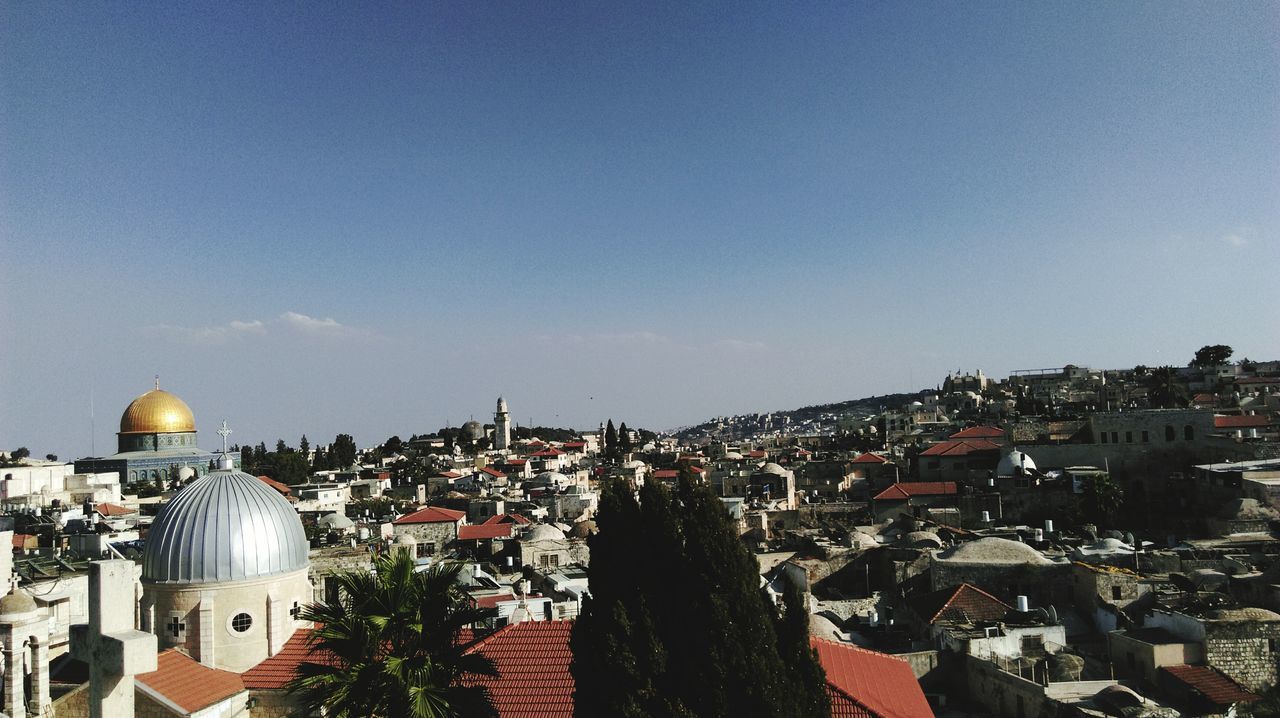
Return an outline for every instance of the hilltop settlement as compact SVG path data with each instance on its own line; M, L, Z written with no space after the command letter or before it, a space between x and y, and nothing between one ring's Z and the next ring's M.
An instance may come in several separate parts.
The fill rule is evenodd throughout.
M1231 361L1229 347L1209 346L1186 367L1097 369L1080 366L1016 371L998 380L979 371L949 373L934 389L791 411L723 417L669 434L633 429L611 421L587 431L516 426L506 400L498 398L491 418L358 448L347 434L322 443L238 444L231 416L209 442L185 401L157 384L123 409L116 453L68 462L15 450L0 455L0 538L13 546L0 556L1 707L7 716L303 716L289 683L311 655L306 606L339 597L344 572L368 571L380 555L406 554L421 568L458 562L457 585L485 617L468 626L460 649L493 660L497 674L479 678L503 718L574 716L571 629L592 592L592 549L604 483L620 480L635 488L690 479L715 491L734 530L758 562L759 589L781 608L787 590L799 589L833 716L1274 716L1280 708L1280 362ZM699 600L674 581L666 588L676 603Z

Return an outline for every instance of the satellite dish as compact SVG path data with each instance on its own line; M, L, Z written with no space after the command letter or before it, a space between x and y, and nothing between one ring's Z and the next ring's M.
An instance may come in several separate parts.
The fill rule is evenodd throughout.
M1047 609L1048 618L1050 623L1054 625L1059 624L1059 618L1056 609L1053 605L1049 605Z

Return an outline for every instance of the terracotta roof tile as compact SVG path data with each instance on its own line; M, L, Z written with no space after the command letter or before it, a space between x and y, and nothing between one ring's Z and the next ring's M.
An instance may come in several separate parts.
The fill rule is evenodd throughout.
M1266 427L1272 424L1270 417L1263 415L1218 415L1214 417L1215 428L1223 429L1226 428L1257 428Z
M906 482L893 484L875 496L872 500L905 500L915 496L929 496L952 495L957 493L957 487L955 482Z
M297 668L302 662L312 662L327 663L324 653L318 652L313 653L307 642L311 634L311 629L303 629L295 632L286 642L279 653L266 659L241 675L245 686L252 690L275 689L283 689L294 676Z
M922 619L927 623L932 624L940 620L961 621L1000 620L1013 608L989 593L967 583L958 586L928 593L907 600L907 605Z
M504 478L506 474L497 469L490 466L485 466L480 469L480 471L496 478Z
M458 540L462 541L469 540L478 540L502 538L510 538L512 534L512 523L496 523L490 524L486 523L481 525L467 525L459 527L458 534Z
M810 638L826 674L829 691L865 709L864 713L855 712L850 705L832 703L832 716L871 716L875 718L926 718L934 715L909 664L904 660L882 653L818 638Z
M534 453L530 456L537 457L552 457L563 456L565 453L553 447L548 448Z
M457 522L465 518L466 512L436 507L425 507L395 520L393 524L401 525L403 524Z
M499 672L497 677L478 677L473 683L487 686L494 704L501 718L572 718L574 713L574 680L569 670L572 654L569 643L573 622L561 621L529 621L506 626L469 647L467 653L478 652L493 660Z
M205 666L175 649L170 648L157 655L157 671L137 675L136 679L139 684L190 714L244 691L247 687L238 674Z
M96 512L105 517L129 515L137 512L132 509L110 503L101 503L94 506Z
M283 495L288 496L291 492L291 488L287 485L281 482L272 479L266 476L258 476L257 478Z
M997 427L987 426L974 426L962 430L950 435L949 439L983 439L1004 438L1004 430Z
M1163 666L1161 669L1179 682L1184 684L1203 696L1208 700L1218 706L1227 706L1237 703L1255 701L1262 697L1245 689L1228 677L1208 666L1184 665Z
M489 518L484 522L485 525L500 524L514 524L525 525L531 523L530 519L518 513L496 515Z
M870 453L864 453L853 460L853 463L874 464L881 464L888 463L887 459L878 455Z
M947 441L931 446L919 455L924 456L966 456L970 454L984 452L1000 452L1001 446L986 439L962 439Z

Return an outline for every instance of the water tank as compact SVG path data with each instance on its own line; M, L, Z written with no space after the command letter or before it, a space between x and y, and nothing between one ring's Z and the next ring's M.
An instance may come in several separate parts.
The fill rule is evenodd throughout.
M1044 538L1044 530L1037 528L1034 532L1036 542L1043 542Z
M371 532L369 528L365 527L360 527L357 531L357 537L359 541L366 541L371 537Z
M1044 529L1045 533L1050 534L1053 532L1053 521L1050 519L1046 519L1044 522Z
M983 510L981 513L981 521L984 523L990 523L991 519L990 518L990 512L987 510Z
M1029 600L1027 596L1023 595L1018 595L1016 598L1016 605L1018 612L1029 612Z

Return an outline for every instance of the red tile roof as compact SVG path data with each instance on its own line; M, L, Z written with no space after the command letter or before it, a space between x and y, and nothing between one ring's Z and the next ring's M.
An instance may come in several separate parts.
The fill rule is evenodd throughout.
M909 664L904 660L882 653L818 638L811 638L811 642L826 673L829 694L840 700L832 700L832 715L880 718L926 718L934 715Z
M1199 393L1193 397L1192 402L1198 404L1203 404L1216 403L1218 399L1217 395L1212 393Z
M198 711L246 690L246 685L238 674L205 666L175 649L170 648L157 654L157 671L136 675L137 683L188 713Z
M907 482L893 484L875 496L872 500L905 500L915 496L930 496L951 495L957 493L957 486L955 482Z
M997 452L1001 450L1000 446L986 439L964 439L960 440L951 440L934 445L922 452L920 456L966 456L973 453L986 452Z
M401 525L406 524L456 522L465 518L466 512L436 507L426 507L395 520L393 524Z
M572 654L569 643L573 622L561 621L528 621L506 626L467 648L467 653L478 652L493 660L499 672L497 677L476 677L473 683L488 687L493 703L501 718L572 718L574 713L574 680L569 670Z
M932 624L940 620L973 622L978 621L998 621L1011 611L1012 607L988 593L967 583L955 587L932 592L908 599L907 604L918 616L928 624Z
M753 450L748 452L748 456L752 458L763 458L768 456L767 452L763 450Z
M1223 429L1246 428L1257 428L1270 426L1272 423L1271 419L1265 415L1216 415L1214 418L1215 428Z
M294 676L299 665L304 662L327 664L331 662L330 653L318 650L313 651L308 642L313 629L305 628L297 631L288 639L279 653L266 659L239 676L245 687L252 690L282 690ZM469 629L462 629L457 638L459 645L465 645L474 640L474 633Z
M581 449L586 447L586 442L582 441L575 441L573 442L567 442L563 444L563 448L568 449Z
M490 466L485 466L480 469L480 471L485 473L496 478L502 478L506 477L506 474Z
M527 459L510 459L506 461L506 464L514 466L523 466L527 463Z
M887 459L878 455L870 453L864 453L853 460L853 463L876 464L881 464L888 463Z
M565 453L553 447L550 447L534 453L530 456L537 457L552 457L563 456Z
M283 689L294 676L297 668L302 662L327 663L323 652L313 652L307 643L312 629L302 629L295 632L286 642L279 653L266 659L241 675L244 685L251 690L276 689Z
M499 523L489 524L479 525L466 525L458 528L458 540L462 541L469 540L481 540L501 538L510 538L512 534L512 525L508 523Z
M266 476L258 476L257 478L262 481L275 490L285 496L291 495L291 488L285 484L272 479Z
M523 525L531 523L529 519L517 513L511 514L496 515L489 518L484 522L485 525L502 524L518 524Z
M110 503L101 503L94 506L96 512L105 517L129 515L137 512L132 509Z
M494 608L500 603L515 599L512 593L475 597L472 598L473 602L477 608Z
M463 475L460 473L452 471L445 471L437 474L437 477L440 477L452 479L461 478Z
M1179 682L1184 684L1218 706L1227 706L1237 703L1255 701L1262 697L1245 689L1228 677L1210 667L1187 665L1165 666L1161 669Z
M998 427L984 426L973 426L950 435L949 439L981 439L1004 438L1004 431Z

